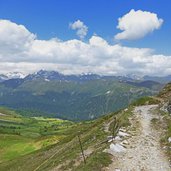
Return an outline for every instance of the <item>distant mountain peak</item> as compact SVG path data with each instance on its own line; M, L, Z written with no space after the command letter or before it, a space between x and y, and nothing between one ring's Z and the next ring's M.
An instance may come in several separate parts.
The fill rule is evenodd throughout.
M26 77L26 75L20 72L10 72L6 74L0 74L0 82L1 82L12 79L22 79Z
M91 80L98 79L102 76L100 76L96 74L90 73L83 73L79 75L65 75L56 71L49 71L45 70L41 70L37 72L32 73L34 74L30 74L24 79L29 80L33 80L40 79L47 80L51 81L49 80L67 81L67 82L70 81L86 81Z
M9 78L8 79L24 78L26 75L20 72L10 72L5 75Z
M64 75L56 71L51 71L43 70L43 69L36 72L32 73L34 74L29 74L28 77L27 75L25 79L28 80L32 80L41 79L46 80L44 79L49 80L63 80Z
M6 74L0 74L0 82L1 82L12 79L24 79L24 81L28 80L41 80L50 81L54 80L68 82L73 81L77 82L81 82L95 80L99 79L108 80L117 80L121 82L132 81L145 81L149 80L162 83L167 83L171 81L171 75L166 76L162 77L152 76L143 76L134 74L130 74L118 76L110 75L112 76L104 75L99 75L91 72L87 72L75 75L73 74L69 75L65 75L57 71L51 70L46 70L42 69L38 71L28 75L26 75L20 72L10 72Z

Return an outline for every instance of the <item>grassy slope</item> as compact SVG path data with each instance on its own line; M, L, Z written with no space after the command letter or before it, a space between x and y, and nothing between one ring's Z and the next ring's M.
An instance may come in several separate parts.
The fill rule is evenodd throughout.
M160 126L166 131L163 134L162 139L161 137L161 142L163 146L167 147L166 149L170 160L171 162L171 143L168 142L168 138L171 137L171 111L167 112L166 112L169 106L170 109L171 103L171 83L170 83L166 85L160 93L159 92L158 98L161 98L162 99L162 103L160 104L160 108L159 112L163 115L162 120L162 122L160 122ZM165 107L165 111L161 110L161 107L162 109L164 105Z
M155 123L156 126L162 128L164 130L161 139L161 145L166 149L166 153L168 156L171 162L171 143L169 143L168 138L171 137L171 115L166 112L161 112L160 110L160 113L162 113L162 120L158 121L158 119Z
M60 120L56 119L40 118L26 118L16 114L15 112L2 108L0 108L0 154L1 152L0 158L0 162L2 162L13 159L22 155L24 155L34 151L45 147L51 144L53 144L59 141L64 138L64 137L68 135L63 134L68 128L73 126L73 123L68 121Z
M30 145L30 140L24 141L26 139L21 135L16 135L21 138L16 143L13 139L13 145L19 146L21 154L12 157L7 153L10 151L13 155L13 151L7 150L7 146L12 148L12 144L6 144L6 147L3 147L6 154L4 154L3 157L7 155L8 161L3 160L3 161L0 165L0 170L3 171L9 170L13 171L26 170L24 171L37 170L43 170L47 171L55 167L59 167L63 170L67 170L68 168L72 168L72 170L82 171L87 170L85 171L95 170L99 170L103 167L108 165L111 161L109 154L102 152L108 145L107 143L101 143L107 140L107 136L111 135L112 129L112 123L111 121L110 132L104 132L104 124L110 122L114 116L117 116L117 121L119 124L119 126L126 125L128 124L128 117L131 113L132 108L131 106L127 112L121 111L117 113L112 113L108 115L102 117L96 120L87 122L82 122L69 125L67 129L60 128L54 135L65 136L61 140L52 145L48 145L44 148L39 148L39 150L31 149L23 153L24 145L26 142ZM77 135L80 135L84 151L85 150L91 151L91 154L88 156L86 165L85 166L81 157L80 159L80 148L78 139ZM6 136L0 143L8 141L15 135L7 134L0 134ZM33 146L37 144L36 141L40 142L42 137L43 136L39 136L39 138L30 138ZM36 118L39 122L46 121L46 119ZM49 120L49 125L52 122ZM13 157L13 161L8 159L12 159ZM32 146L29 145L30 149Z
M91 170L97 171L101 170L103 167L107 166L111 163L111 159L109 154L103 152L104 149L108 147L108 143L101 143L106 141L108 136L112 134L113 122L111 122L115 116L119 127L125 127L129 125L129 118L132 112L134 106L132 104L126 111L122 110L116 113L112 113L108 115L102 117L96 120L87 122L82 122L69 125L67 129L64 125L64 128L60 127L57 132L54 133L54 130L50 130L52 129L48 127L47 135L52 133L58 136L65 136L61 140L52 145L48 144L45 148L40 148L35 151L29 151L28 154L24 155L25 153L21 155L15 156L14 160L7 161L0 164L0 170L3 171L9 170L10 171L30 171L42 170L46 171L53 170L54 167L57 170L61 169L62 170L67 170L71 167L73 171L93 171ZM80 135L84 151L91 151L86 160L88 164L84 165L82 158L80 156L80 148L78 139L77 135ZM151 97L147 97L141 99L137 101L134 105L140 105L158 103L158 101ZM44 125L42 122L47 120L42 118L31 118L37 121ZM109 128L109 132L105 132L104 125L110 122ZM33 124L35 129L40 124ZM42 139L42 135L38 139L38 143ZM53 119L48 121L48 125L52 125L50 124ZM23 135L17 135L20 137ZM42 133L45 134L45 132Z

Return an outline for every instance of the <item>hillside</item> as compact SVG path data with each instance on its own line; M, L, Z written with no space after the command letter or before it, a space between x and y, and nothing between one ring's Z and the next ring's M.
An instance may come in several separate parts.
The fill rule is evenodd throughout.
M71 167L76 170L85 170L100 169L105 166L111 163L110 155L102 151L107 147L107 136L109 136L113 130L111 127L113 122L113 116L117 116L117 119L120 124L115 129L122 125L127 125L129 121L128 122L127 118L130 113L131 107L128 111L119 113L112 113L93 121L77 123L74 124L66 121L61 123L59 128L55 132L51 130L53 128L47 126L47 131L45 137L44 135L31 137L33 139L31 144L29 141L24 142L23 131L25 135L25 129L21 127L18 131L16 127L15 128L11 127L10 123L6 123L6 127L1 127L1 136L4 137L1 141L1 143L3 154L1 159L0 170L9 170L13 171L26 170L51 170L55 169L67 170ZM30 144L29 147L33 146L42 141L49 142L52 135L52 131L54 135L53 139L58 141L57 142L53 141L51 142L56 144L53 145L47 144L47 146L42 146L41 148L28 151L24 153L24 143L28 142ZM38 134L40 134L39 129L42 125L41 118L36 118L36 121L40 122L39 124L30 125L28 125L28 129L31 125L31 131L30 129L29 135L37 131ZM81 139L82 144L87 160L87 165L85 166L82 159L80 155L80 148L78 138L79 134ZM43 119L46 124L47 121L50 126L54 121ZM11 157L11 153L13 154L17 151L22 152ZM0 116L1 117L9 117L8 113ZM4 142L8 142L11 141L11 144L7 143L5 147L3 146ZM14 130L22 133L15 135ZM14 124L14 120L10 115L11 122ZM8 132L7 126L11 131L13 132ZM25 119L20 116L22 120ZM16 136L16 139L12 138ZM19 149L16 148L18 145ZM68 125L66 130L66 125Z
M8 107L14 109L21 114L25 116L42 116L55 117L63 119L67 119L76 121L87 120L93 119L110 112L116 111L126 107L126 106L142 96L154 95L161 89L163 85L157 82L151 81L135 81L129 78L125 77L101 76L93 74L79 75L80 76L72 75L63 75L57 72L51 71L42 71L29 75L24 78L12 79L7 80L0 83L0 105Z
M167 107L169 96L167 98L163 99L160 94L167 94L171 92L168 84L159 95L161 97L145 97L138 100L131 105L126 109L103 116L98 119L90 121L76 123L54 119L36 118L25 118L7 111L1 110L1 124L9 117L12 122L5 123L7 127L1 127L1 137L5 137L1 141L1 146L3 146L4 142L12 141L12 144L6 143L6 147L3 147L1 151L4 151L3 155L1 158L0 170L4 171L8 170L13 171L20 171L24 170L28 171L32 170L36 171L41 170L53 171L57 170L61 171L65 170L82 171L91 171L93 170L98 171L102 170L105 171L124 167L135 168L135 165L130 165L131 162L139 152L143 154L145 158L136 158L136 160L139 164L139 168L146 168L146 166L140 164L143 162L149 162L154 159L149 157L154 150L158 157L154 160L157 162L160 160L158 164L154 166L152 161L147 169L159 166L161 162L165 163L164 171L168 171L169 166L166 155L170 156L170 144L168 140L171 135L170 126L171 118L167 112ZM23 147L24 142L23 139L26 138L31 138L32 143L29 142L29 146L37 146L37 142L45 143L46 144L36 149L24 152ZM27 130L23 125L20 129L11 127L11 125L19 119L23 121L26 120L34 120L35 124L29 122ZM21 153L11 157L10 151L16 148L8 148L15 146L18 141ZM86 160L86 165L84 162L81 152L78 136L79 135ZM144 152L142 153L141 145L139 145L137 139L143 141L148 146L144 146ZM153 138L144 138L144 131L149 131L148 133L153 135ZM29 135L36 132L36 136L30 137L23 137L26 135L25 131L29 131ZM119 162L124 157L121 155L125 155L125 164ZM17 142L10 137L17 136ZM154 113L151 113L151 107L154 107ZM146 148L152 148L152 150L146 150ZM133 155L133 157L129 159L129 155ZM111 139L114 134L115 140ZM53 130L56 125L58 129ZM122 153L123 147L126 151ZM44 122L46 123L46 127L44 127ZM6 158L3 156L10 156L10 157ZM39 129L43 126L43 130ZM113 142L117 147L113 146ZM134 148L137 149L136 154ZM151 146L149 142L154 145ZM144 110L148 110L145 113ZM146 115L143 117L140 115ZM115 151L110 151L112 149Z
M74 125L72 122L53 118L34 117L30 118L23 117L15 112L4 108L0 108L0 146L1 152L0 159L0 163L9 160L13 159L20 156L24 155L42 148L44 148L49 145L54 144L61 140L65 137L67 136L67 132L65 135L66 130Z
M105 151L111 154L112 162L109 166L102 170L108 171L119 170L139 170L162 171L171 171L171 126L170 103L170 97L171 85L167 84L159 94L155 97L142 98L133 103L134 107L132 114L129 118L131 125L124 129L124 135L122 138L114 140ZM118 136L122 136L118 132Z

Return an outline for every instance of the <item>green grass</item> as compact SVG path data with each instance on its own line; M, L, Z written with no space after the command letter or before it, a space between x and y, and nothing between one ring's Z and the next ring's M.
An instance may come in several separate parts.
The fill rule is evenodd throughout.
M161 131L160 143L161 141L161 146L166 148L165 149L166 153L170 160L171 162L171 143L168 142L168 138L171 137L171 117L169 113L164 111L161 111L159 108L155 110L156 113L162 116L162 117L157 118L153 118L151 121L152 124L157 131L158 129L160 133Z
M23 117L19 115L14 112L4 108L0 108L0 113L4 114L5 115L0 115L0 154L1 152L0 159L0 163L6 161L28 154L37 150L59 142L67 136L67 129L68 129L74 125L72 122L53 118L49 118L37 117L31 118Z
M81 139L84 151L91 146L95 150L91 156L87 159L88 165L84 170L88 168L94 168L97 164L101 168L105 166L110 162L110 158L108 154L102 153L102 149L99 149L96 145L105 140L106 140L107 135L104 131L103 126L104 122L105 122L113 116L113 114L107 115L96 120L84 122L76 123L75 124L65 121L41 118L31 118L35 121L30 122L30 125L34 125L41 126L39 125L47 126L47 133L53 133L51 125L54 125L53 121L54 122L59 125L59 128L54 135L45 135L35 138L30 137L27 144L25 144L25 141L20 139L17 141L12 140L15 145L14 148L18 150L21 154L12 155L15 153L11 149L7 150L8 147L13 146L9 143L6 143L6 146L3 147L5 154L3 154L3 160L7 162L0 163L0 170L4 171L8 170L15 171L23 170L28 171L38 168L38 170L42 170L47 171L56 166L60 165L65 168L70 168L73 159L77 159L80 155L80 148L78 139L77 135L80 134ZM27 148L28 143L31 147L38 148L36 149L31 149ZM5 141L8 142L10 141L7 136ZM18 135L18 137L23 138L26 136ZM84 167L81 162L80 169ZM53 144L54 139L58 141ZM63 161L69 161L68 164ZM37 131L37 129L29 128L35 130ZM37 125L37 121L40 122ZM25 151L23 148L21 147L25 147ZM11 136L9 134L9 139ZM29 164L29 168L27 167Z
M19 156L27 154L34 151L35 150L39 148L37 147L33 140L26 138L24 138L20 136L14 135L10 135L0 134L0 154L1 152L0 158L0 162L1 162L13 159Z
M160 102L160 101L152 97L150 97L146 96L148 97L143 97L139 99L132 103L133 106L137 106L146 105L159 104Z
M171 160L171 143L168 142L168 138L171 137L171 116L169 114L165 114L167 115L163 118L165 125L165 130L166 130L165 134L162 138L161 141L163 145L167 147L167 154L170 160Z
M103 167L107 167L108 165L112 163L110 155L106 153L102 152L96 152L90 156L86 161L86 165L82 162L80 166L73 170L76 171L100 171Z
M0 107L0 113L13 116L14 117L18 115L16 114L15 111L10 110L4 107Z
M5 140L2 140L7 145L2 146L3 152L4 151L2 159L0 159L4 161L0 164L0 170L5 171L7 170L12 171L28 171L32 170L41 171L48 171L57 166L60 166L64 171L72 167L72 170L79 171L98 171L107 166L111 163L111 158L109 154L103 152L104 148L109 148L107 143L100 144L107 140L107 136L112 134L112 128L113 124L111 122L110 129L110 133L104 132L104 123L111 121L115 116L117 120L118 127L126 127L130 124L128 118L132 115L132 111L134 107L132 105L126 110L121 110L121 111L109 114L92 121L87 121L75 123L68 121L60 120L52 118L47 118L39 117L29 118L18 116L20 119L17 123L11 121L7 123L2 123L12 128L5 127L6 135ZM77 135L80 135L82 144L84 151L90 148L93 149L92 154L86 159L87 163L85 166L82 160L79 160L81 152ZM19 135L15 135L9 132L15 125L15 131L20 133ZM14 139L10 141L11 135L19 137L18 141ZM14 151L11 149L17 149L18 153ZM77 166L73 164L79 162ZM9 143L13 142L14 146ZM20 125L20 129L18 128ZM1 140L0 143L2 144Z

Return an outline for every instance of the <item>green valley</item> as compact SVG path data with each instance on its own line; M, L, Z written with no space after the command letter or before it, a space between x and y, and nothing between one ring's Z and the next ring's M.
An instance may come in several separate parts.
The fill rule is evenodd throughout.
M68 128L73 127L74 124L72 122L58 119L38 117L27 118L17 114L15 112L8 110L4 108L0 108L0 151L1 153L0 158L0 162L4 162L4 161L13 159L20 156L24 155L39 149L44 148L49 145L54 144L66 137L68 134L67 135Z

